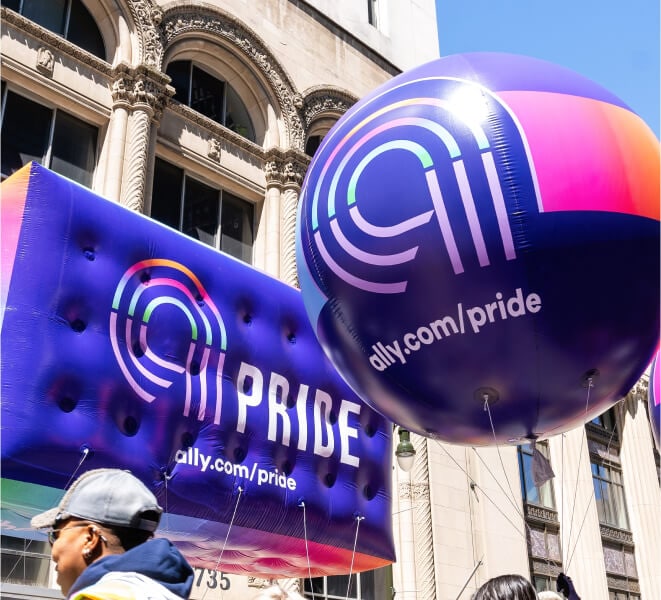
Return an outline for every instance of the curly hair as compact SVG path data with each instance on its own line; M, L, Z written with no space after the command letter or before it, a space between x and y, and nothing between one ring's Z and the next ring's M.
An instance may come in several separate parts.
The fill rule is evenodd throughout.
M530 582L525 578L519 575L513 574L505 575L494 577L483 584L472 597L472 600L537 600L536 591Z

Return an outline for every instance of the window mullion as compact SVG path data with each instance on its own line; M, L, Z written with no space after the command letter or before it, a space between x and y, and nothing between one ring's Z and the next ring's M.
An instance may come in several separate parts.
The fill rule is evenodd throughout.
M68 40L68 32L71 14L72 0L68 0L65 10L65 17L63 27L63 37Z
M57 115L57 109L53 109L51 119L47 145L46 146L46 153L42 160L44 165L45 166L50 169L51 168L52 152L52 148L55 126Z
M222 215L223 195L223 191L221 188L218 193L218 203L217 218L218 226L216 232L216 243L215 245L217 250L221 250L222 223Z
M179 219L178 230L183 232L183 222L185 206L187 176L184 172L182 179L182 185L180 190L179 213Z
M190 61L189 66L189 74L188 91L187 106L192 107L193 91L193 74L194 68L193 63L194 62Z

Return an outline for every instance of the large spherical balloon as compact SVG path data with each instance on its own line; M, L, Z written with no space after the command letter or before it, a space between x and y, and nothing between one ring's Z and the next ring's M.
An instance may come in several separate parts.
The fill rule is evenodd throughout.
M466 444L501 443L565 431L601 413L630 389L651 359L659 326L659 279L648 274L659 272L659 145L653 133L637 115L604 88L564 68L528 57L491 53L448 56L402 74L358 102L329 132L313 159L304 182L297 234L299 276L308 314L329 357L354 389L369 403L398 424L423 435Z
M648 402L650 418L650 423L657 449L661 450L661 374L660 370L661 350L658 350L651 365L648 392Z

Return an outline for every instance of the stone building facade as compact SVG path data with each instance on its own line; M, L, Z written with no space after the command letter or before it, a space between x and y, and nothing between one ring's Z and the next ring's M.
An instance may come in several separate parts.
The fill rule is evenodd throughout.
M107 198L162 221L292 285L297 285L294 245L296 212L303 178L311 155L327 131L359 98L402 71L439 56L434 0L171 0L2 0L2 178L32 159L79 182ZM393 521L398 560L390 569L359 575L348 597L362 600L394 598L400 600L466 598L489 577L507 572L519 572L534 579L539 588L551 586L562 569L571 575L585 598L660 598L661 584L656 567L660 553L661 493L659 489L659 458L650 436L644 379L619 405L595 422L541 444L557 476L539 489L530 483L528 448L463 448L412 436L417 455L411 472L393 469ZM2 596L9 598L58 598L46 544L14 531L2 530ZM271 582L225 574L197 571L193 598L246 599ZM347 597L347 580L341 577L307 581L281 581L282 586L322 600Z

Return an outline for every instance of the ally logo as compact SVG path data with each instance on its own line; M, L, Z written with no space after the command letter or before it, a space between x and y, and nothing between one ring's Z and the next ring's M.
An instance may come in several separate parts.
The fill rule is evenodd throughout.
M516 258L515 240L509 216L511 210L531 209L542 213L534 171L521 129L506 105L487 89L476 83L448 77L432 77L406 82L370 99L326 137L310 168L305 192L310 203L308 229L314 242L315 252L333 274L352 287L379 294L405 293L413 269L405 266L416 259L422 242L438 250L439 232L450 271L457 276L473 265L480 268L491 265L494 255L509 261ZM517 186L506 185L513 177L519 182Z
M219 425L222 402L222 376L227 344L226 330L219 311L195 274L178 262L162 259L149 259L134 264L123 275L115 291L110 318L110 338L114 354L125 379L138 396L147 402L152 402L162 390L169 388L177 380L183 379L185 389L183 415L189 416L192 406L198 406L197 417L201 422L205 417L210 397L215 397L214 423Z

